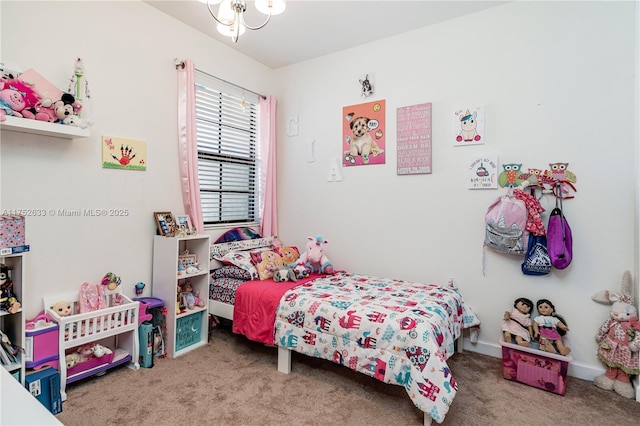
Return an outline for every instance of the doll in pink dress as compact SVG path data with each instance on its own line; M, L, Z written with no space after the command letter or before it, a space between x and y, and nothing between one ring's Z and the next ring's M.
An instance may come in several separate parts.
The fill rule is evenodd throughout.
M504 334L504 341L507 343L512 343L512 338L519 345L528 347L533 333L532 328L532 321L530 317L530 313L533 307L533 302L529 299L522 297L515 300L513 308L504 312L502 326L502 330Z
M562 337L569 329L564 319L560 316L556 314L555 307L548 299L541 299L536 302L536 306L539 314L534 320L534 338L539 340L540 346L540 350L546 351L552 353L559 353L564 356L570 353L571 349L563 344Z

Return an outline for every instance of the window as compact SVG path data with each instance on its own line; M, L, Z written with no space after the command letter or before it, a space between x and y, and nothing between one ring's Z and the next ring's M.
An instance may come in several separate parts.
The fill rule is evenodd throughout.
M259 172L258 120L258 99L256 95L243 93L242 89L230 88L224 83L196 70L196 127L198 151L198 172L203 220L205 225L221 224L260 223L259 198L260 193Z

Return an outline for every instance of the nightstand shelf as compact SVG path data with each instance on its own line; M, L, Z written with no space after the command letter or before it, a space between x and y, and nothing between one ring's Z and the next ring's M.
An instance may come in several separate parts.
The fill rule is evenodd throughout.
M208 235L197 235L184 237L154 236L153 281L153 296L163 300L167 309L167 316L166 320L167 336L165 344L168 356L172 358L182 355L207 344L208 338L208 316L209 266L210 239ZM182 295L179 290L187 281L191 284L194 294L199 294L199 298L203 301L203 307L195 306L181 306ZM186 253L194 257L201 266L199 271L188 274L186 269L178 271L178 267L181 260L180 256Z

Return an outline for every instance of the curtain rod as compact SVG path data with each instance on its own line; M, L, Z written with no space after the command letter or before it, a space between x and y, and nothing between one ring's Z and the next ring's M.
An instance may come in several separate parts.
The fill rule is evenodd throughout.
M267 99L266 96L251 90L238 85L218 77L208 73L196 68L196 72L197 71L209 77L213 78L222 82L240 89L254 94L259 97L263 99ZM180 67L184 68L184 62L176 58L175 57L174 62L176 69Z

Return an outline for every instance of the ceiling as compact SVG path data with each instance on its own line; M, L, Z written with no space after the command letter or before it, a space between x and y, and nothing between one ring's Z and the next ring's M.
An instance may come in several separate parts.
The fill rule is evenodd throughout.
M161 0L157 1L149 0L146 3L269 67L274 69L311 59L440 22L503 4L509 1L461 0L366 1L329 1L288 0L285 12L272 18L265 28L255 31L247 30L234 45L231 38L220 35L206 5L197 0L169 1ZM247 1L246 22L253 27L261 24L266 16L256 11L252 1ZM217 13L217 6L212 6L213 11Z

